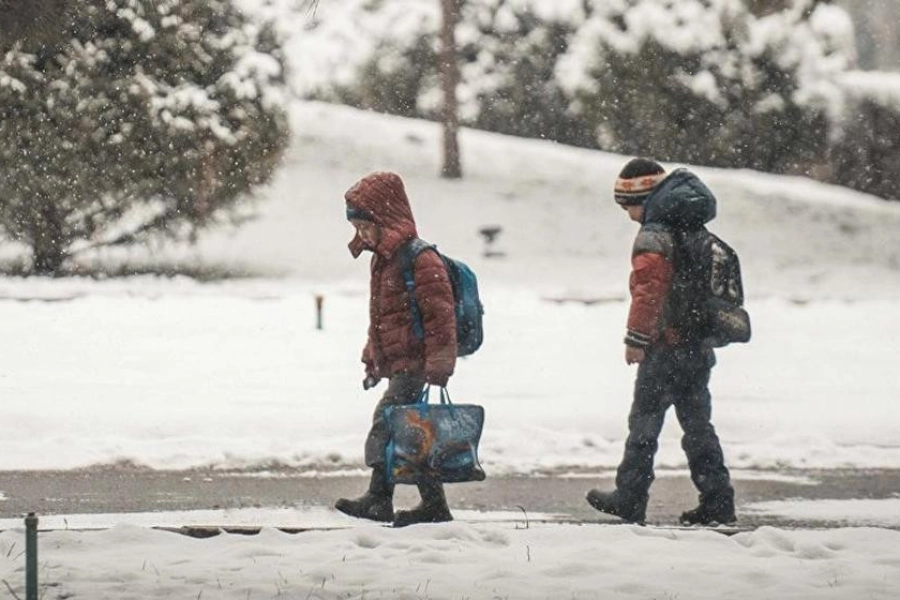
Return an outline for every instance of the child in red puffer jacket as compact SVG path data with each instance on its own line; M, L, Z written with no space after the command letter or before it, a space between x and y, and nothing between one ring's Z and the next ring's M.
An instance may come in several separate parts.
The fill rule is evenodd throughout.
M371 268L368 339L361 358L365 366L364 390L372 389L383 377L389 380L388 387L375 409L372 425L365 443L365 463L373 469L368 491L358 499L339 498L334 507L351 516L392 523L397 527L424 522L452 521L442 484L438 481L425 481L417 484L423 501L411 510L394 512L392 503L394 488L388 481L384 463L388 432L383 417L386 406L414 404L426 384L445 387L454 370L456 359L456 329L453 293L444 263L435 251L422 251L414 261L415 298L410 298L404 280L400 254L403 246L418 237L415 223L402 179L393 172L375 172L358 181L345 194L347 218L357 231L349 246L355 259L364 251L372 251ZM424 334L421 339L414 334L412 301L418 303Z

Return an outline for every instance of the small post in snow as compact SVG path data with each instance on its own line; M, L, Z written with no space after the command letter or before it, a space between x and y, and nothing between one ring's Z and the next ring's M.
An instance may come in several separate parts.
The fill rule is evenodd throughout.
M316 310L316 326L317 330L323 330L323 312L324 296L320 294L315 296Z
M34 512L29 512L25 518L26 540L26 600L38 600L38 551L37 546L38 538L37 534L38 524L38 519Z
M503 228L497 224L492 226L486 226L479 229L479 232L483 237L485 241L485 249L483 255L486 258L501 257L505 256L505 252L494 250L493 245Z

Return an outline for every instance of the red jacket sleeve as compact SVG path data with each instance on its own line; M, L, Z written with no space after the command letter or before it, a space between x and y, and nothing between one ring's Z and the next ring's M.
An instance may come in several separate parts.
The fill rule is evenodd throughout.
M376 362L373 354L371 341L367 341L362 353L361 361L365 364L365 372L367 376L378 378Z
M672 263L662 254L648 252L636 254L632 258L632 272L630 278L630 290L632 299L628 319L625 343L637 347L647 347L659 337L659 321L670 289L673 270Z
M448 378L453 374L456 360L456 327L453 294L449 278L444 263L436 253L431 251L424 251L417 257L414 270L416 299L421 313L424 335L425 354L424 359L426 381L436 385L446 385Z

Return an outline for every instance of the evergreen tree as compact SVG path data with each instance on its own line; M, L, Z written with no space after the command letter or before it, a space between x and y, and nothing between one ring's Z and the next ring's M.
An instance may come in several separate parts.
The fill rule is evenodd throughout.
M587 54L585 47L593 49L594 61L586 61L587 73L568 88L579 113L597 125L598 144L604 149L627 154L649 154L663 160L731 167L746 167L772 172L799 172L824 161L829 117L828 94L823 82L848 65L847 48L816 23L820 3L813 0L791 0L788 7L778 12L771 4L765 7L766 16L757 19L739 0L625 0L615 3L593 2L594 9L573 44L579 57Z
M842 83L847 92L847 109L835 130L830 150L830 162L832 182L900 202L900 141L896 133L900 127L900 74L877 72L855 72L847 75Z
M564 5L552 12L541 12L538 3L504 0L493 0L474 5L466 16L470 28L477 28L477 35L468 35L470 41L464 51L470 58L464 71L466 83L478 104L470 123L475 127L507 134L555 140L582 146L594 146L590 125L569 110L569 102L561 88L555 72L560 57L567 51L570 39L583 15Z
M76 10L77 0L0 0L0 52L5 52L18 42L28 47L42 44L54 44L63 36L71 13Z
M652 154L661 160L796 173L823 163L835 95L828 82L850 63L853 38L835 34L830 28L850 21L842 10L820 0L614 0L467 0L459 27L462 81L460 87L462 123L498 132L545 138L627 154ZM435 24L425 17L396 28L375 28L374 23L397 22L397 12L412 10L407 0L361 2L353 14L359 21L340 18L360 31L344 33L349 39L374 38L360 78L341 87L338 98L356 105L399 114L438 119ZM366 54L357 47L348 56Z
M283 105L284 63L273 28L250 23L228 0L86 0L73 23L73 38L65 46L31 55L16 49L3 56L0 72L0 231L32 248L34 272L56 274L70 255L90 247L136 243L158 233L181 239L194 237L199 229L223 219L257 185L270 178L287 144L288 124Z
M555 74L557 60L567 49L569 39L584 16L572 3L549 3L542 0L468 0L461 4L458 31L461 78L459 87L460 117L463 124L483 129L516 135L539 137L588 146L594 143L590 126L572 112ZM406 0L389 0L376 3L361 3L353 14L354 30L344 34L355 40L376 37L366 58L361 64L355 81L335 83L333 93L318 91L316 97L336 100L354 106L407 116L440 120L442 106L438 68L439 60L438 19L424 15L407 21L404 27L384 28L376 25L397 22L399 13L410 15L413 9ZM366 54L355 47L351 55Z

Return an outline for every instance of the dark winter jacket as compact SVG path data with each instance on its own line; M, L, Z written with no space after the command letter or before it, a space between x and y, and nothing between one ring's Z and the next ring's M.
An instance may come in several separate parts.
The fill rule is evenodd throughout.
M422 251L414 261L415 299L419 306L425 337L418 339L413 332L413 318L398 251L408 241L417 237L417 230L402 180L394 173L378 172L365 177L346 192L345 197L348 207L365 211L380 228L382 236L376 248L367 248L357 234L349 245L353 257L358 257L364 249L372 249L370 292L370 320L368 338L362 357L367 374L376 378L389 377L401 371L422 372L430 384L445 385L454 370L456 358L456 332L453 293L444 263L434 251Z
M675 264L675 232L700 229L716 216L716 200L711 191L692 173L685 169L677 169L658 185L644 202L644 216L641 228L635 240L632 255L632 271L630 279L631 303L625 340L628 345L647 347L661 340L670 344L676 344L690 338L690 332L685 330L674 310L671 291Z

